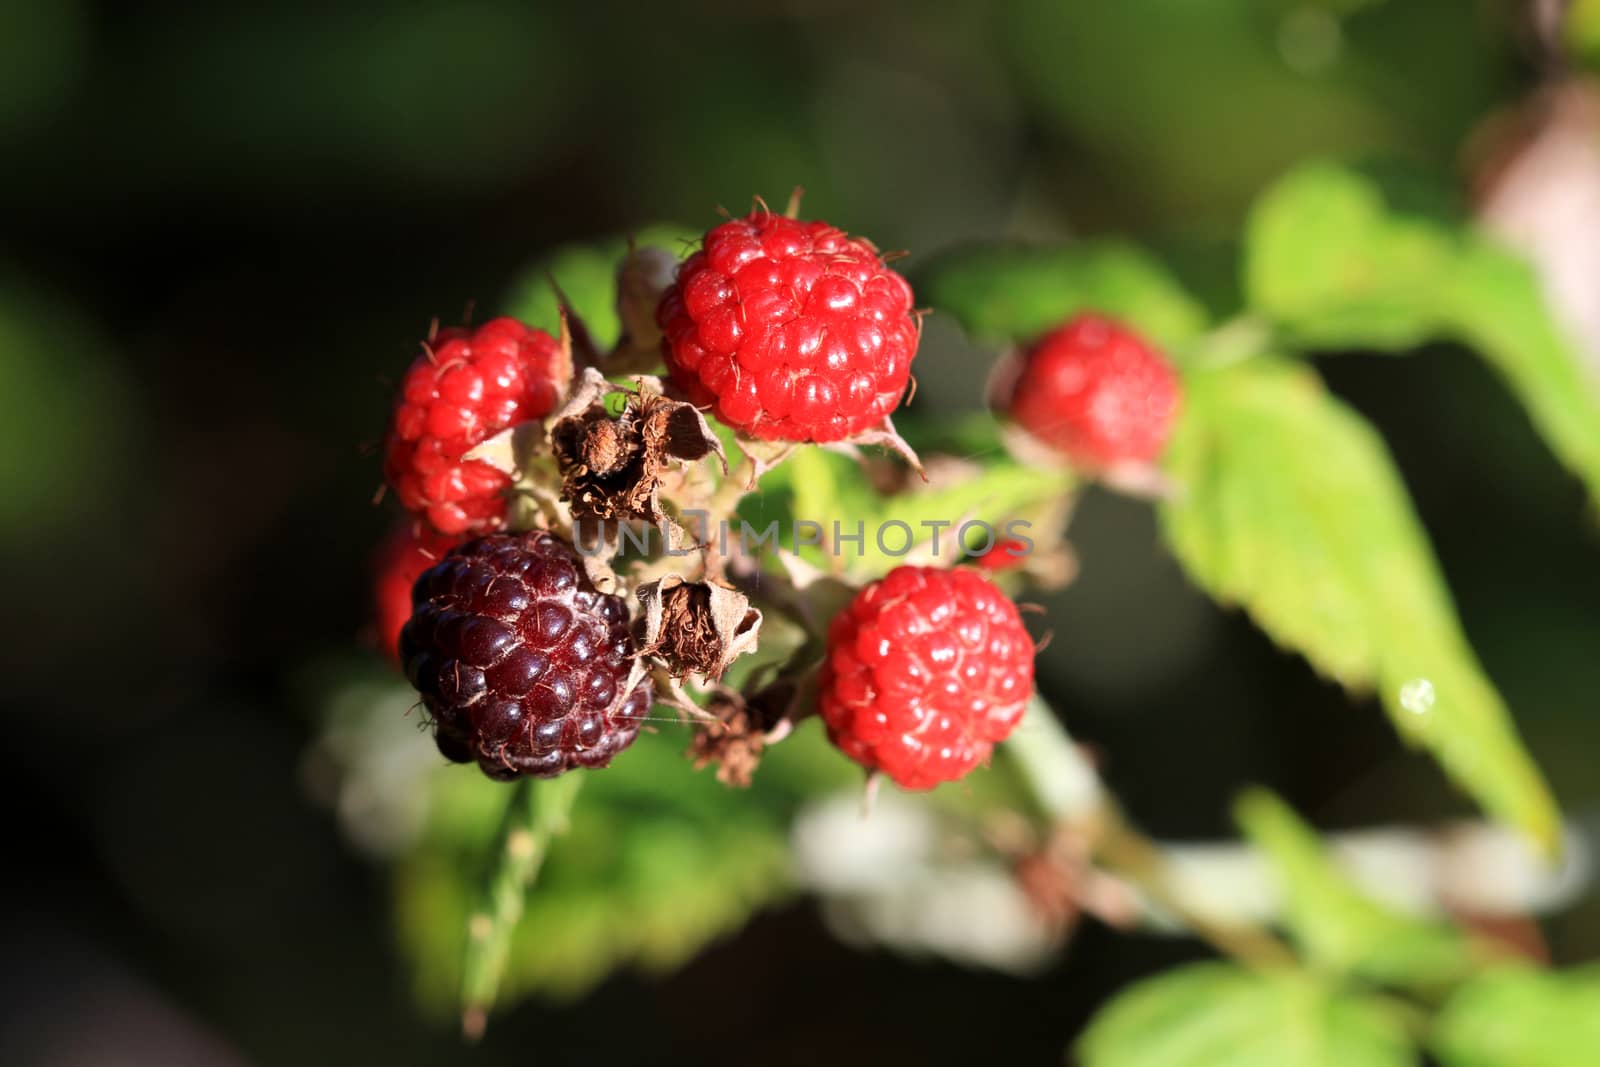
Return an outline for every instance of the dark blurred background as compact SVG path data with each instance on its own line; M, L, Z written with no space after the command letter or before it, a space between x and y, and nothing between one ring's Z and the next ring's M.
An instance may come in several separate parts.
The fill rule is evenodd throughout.
M1393 159L1466 196L1475 130L1531 97L1549 67L1517 6L1441 0L1029 0L879 4L710 0L680 5L464 3L212 5L0 2L0 575L9 608L0 657L8 732L0 785L10 817L10 873L0 891L0 1063L641 1062L1051 1062L1104 997L1134 976L1202 951L1184 942L1124 938L1089 924L1043 978L1027 981L841 946L804 901L773 911L669 977L614 977L577 1005L528 1005L497 1021L470 1054L450 1027L418 1018L392 937L383 870L352 851L303 786L302 757L314 727L308 671L351 653L366 613L368 555L390 519L373 501L388 393L432 318L493 309L517 272L553 245L669 219L702 228L759 193L775 202L804 185L806 210L919 258L971 238L1122 233L1153 244L1220 308L1234 288L1231 244L1254 191L1304 155ZM1376 705L1353 702L1186 587L1142 506L1094 493L1073 527L1084 577L1054 602L1043 685L1144 825L1166 837L1226 836L1228 799L1245 781L1272 784L1328 829L1467 813L1428 761L1402 752ZM1473 640L1570 810L1598 802L1600 549L1578 485L1559 470L1495 379L1463 351L1439 347L1402 360L1347 352L1325 361L1329 381L1384 429L1438 549ZM921 411L967 409L989 358L934 315L919 366ZM1600 910L1592 900L1542 928L1556 959L1600 955Z

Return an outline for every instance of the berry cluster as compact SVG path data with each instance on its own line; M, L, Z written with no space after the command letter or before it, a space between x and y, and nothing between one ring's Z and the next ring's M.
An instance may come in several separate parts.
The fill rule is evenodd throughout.
M635 589L642 607L637 639L625 599L598 591L563 531L594 516L654 518L669 463L697 461L722 449L695 407L708 410L747 440L897 442L888 421L907 389L920 334L911 289L870 243L822 222L779 217L763 208L713 228L664 285L655 306L663 358L678 398L638 394L620 416L604 403L605 382L588 370L578 386L570 347L510 318L438 333L405 375L386 444L386 478L414 518L382 549L376 591L380 646L398 657L429 713L439 751L499 779L605 766L634 740L656 696L642 659L680 679L686 666L720 674L731 658L754 646L762 615L730 584L676 577ZM831 739L847 756L907 788L924 789L964 776L1018 725L1032 690L1034 646L1015 605L982 572L1015 566L1021 558L1010 543L963 568L901 567L862 589L830 623L817 705ZM1176 379L1163 360L1124 329L1086 316L1043 338L1026 353L1010 412L1020 425L1076 463L1097 468L1155 458L1177 405ZM569 413L543 439L553 481L531 492L567 506L543 529L504 533L514 478L540 477L472 450L504 430L543 418L560 406ZM697 747L701 761L743 753L737 779L748 781L769 718L724 692L741 724L737 739ZM789 682L766 692L799 692Z

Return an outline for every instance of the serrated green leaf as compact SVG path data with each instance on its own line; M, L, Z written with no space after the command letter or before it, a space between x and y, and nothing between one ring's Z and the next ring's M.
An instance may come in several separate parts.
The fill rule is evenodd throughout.
M1488 972L1457 990L1436 1020L1430 1048L1446 1067L1591 1067L1600 1062L1600 966L1590 965L1581 969L1554 973L1513 966Z
M528 266L512 281L502 302L504 313L552 333L559 329L559 303L550 282L554 279L582 319L596 345L603 350L613 347L620 336L621 326L616 307L616 272L629 247L626 236L558 247ZM700 237L699 233L674 224L656 224L644 227L632 235L635 247L660 247L683 257Z
M1199 334L1207 324L1206 310L1149 254L1127 243L1084 243L1065 246L989 245L951 252L916 274L919 299L953 315L972 336L988 341L1029 341L1080 311L1098 311L1125 320L1158 345L1175 346Z
M1548 311L1534 271L1516 255L1481 240L1464 253L1447 280L1448 310L1453 335L1480 353L1503 377L1556 457L1585 483L1591 500L1600 507L1600 383Z
M1334 991L1307 975L1294 972L1256 972L1223 962L1188 966L1141 982L1124 991L1099 1012L1074 1048L1084 1067L1400 1067L1414 1061L1404 1029L1380 1002Z
M1326 853L1313 830L1271 792L1257 789L1243 795L1235 808L1235 818L1248 838L1267 856L1284 897L1284 923L1305 956L1317 966L1339 974L1354 974L1374 981L1427 990L1460 978L1472 970L1478 961L1471 943L1451 925L1400 914L1368 897Z
M1455 227L1393 211L1377 181L1331 164L1311 164L1294 171L1261 196L1248 225L1245 285L1249 305L1273 318L1292 338L1309 347L1403 350L1430 340L1455 340L1476 350L1500 373L1558 459L1584 482L1593 501L1600 506L1600 386L1577 349L1550 314L1532 269L1515 255L1464 224Z
M1268 189L1253 208L1247 225L1244 287L1249 306L1274 318L1300 340L1310 346L1401 348L1419 344L1440 332L1446 278L1457 253L1456 241L1431 224L1391 217L1379 187L1369 179L1330 163L1302 165Z
M1242 606L1275 641L1304 655L1319 671L1355 689L1375 687L1403 738L1427 749L1486 810L1553 851L1560 825L1554 802L1516 733L1508 711L1468 645L1424 532L1380 436L1362 418L1326 392L1311 369L1282 360L1261 359L1189 377L1185 410L1168 453L1167 468L1178 490L1161 508L1164 535L1193 580L1223 603Z

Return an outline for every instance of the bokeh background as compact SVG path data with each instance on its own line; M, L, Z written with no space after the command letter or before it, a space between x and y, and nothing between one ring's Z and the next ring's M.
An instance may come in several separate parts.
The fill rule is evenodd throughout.
M10 873L0 886L0 1060L9 1063L642 1062L1052 1062L1098 1004L1131 978L1203 951L1185 941L1129 939L1088 923L1044 975L1028 981L838 944L804 898L771 912L669 976L615 976L576 1005L529 1004L497 1022L470 1054L449 1026L418 1017L392 934L384 871L349 848L304 783L320 677L353 658L367 607L367 557L390 519L373 501L388 393L432 318L494 310L518 272L551 246L671 218L701 228L760 193L775 202L804 185L808 210L919 259L968 239L1120 234L1150 243L1219 307L1234 289L1231 246L1253 193L1309 154L1383 160L1482 202L1541 88L1569 67L1522 6L1449 0L1043 0L861 4L838 0L700 0L682 5L462 3L215 5L4 1L0 16L0 581L5 591L3 793ZM1073 526L1083 577L1055 601L1041 683L1141 822L1162 837L1227 836L1228 800L1245 781L1272 784L1327 829L1465 814L1428 761L1403 752L1376 706L1353 702L1190 589L1160 550L1147 508L1093 493ZM1417 500L1474 641L1569 810L1594 812L1600 744L1600 543L1577 484L1560 471L1497 381L1463 351L1438 346L1405 361L1347 352L1325 361L1331 385L1380 425ZM927 414L970 409L989 357L936 315L929 320L917 406ZM1600 956L1600 907L1592 898L1541 927L1558 962Z

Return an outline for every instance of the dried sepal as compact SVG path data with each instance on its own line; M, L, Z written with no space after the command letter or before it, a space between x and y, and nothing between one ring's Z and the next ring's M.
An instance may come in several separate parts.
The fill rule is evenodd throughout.
M538 421L526 421L508 428L486 439L463 454L463 460L482 462L517 480L526 472L532 469L538 457L544 452L545 432L543 424Z
M620 415L612 416L603 399L613 388L601 378L598 383L585 381L584 405L569 404L551 427L551 445L563 475L563 499L569 502L575 515L605 520L637 520L660 525L667 517L659 502L663 474L673 463L694 463L714 455L726 470L726 458L720 442L701 413L693 405L673 400L651 390L651 380L641 378Z
M715 764L717 780L730 787L745 788L750 786L765 748L787 736L793 725L792 713L801 688L793 681L779 680L748 697L732 690L720 689L713 696L707 708L712 718L695 730L687 754L697 770Z
M658 658L674 676L682 678L692 672L708 679L720 679L735 658L756 648L763 616L742 592L717 582L687 582L679 575L670 575L638 587L636 594L644 610L644 631L639 654Z
M852 444L882 447L901 457L909 466L925 479L926 475L919 457L913 448L896 430L890 417L886 416L880 427L864 431L847 440Z

